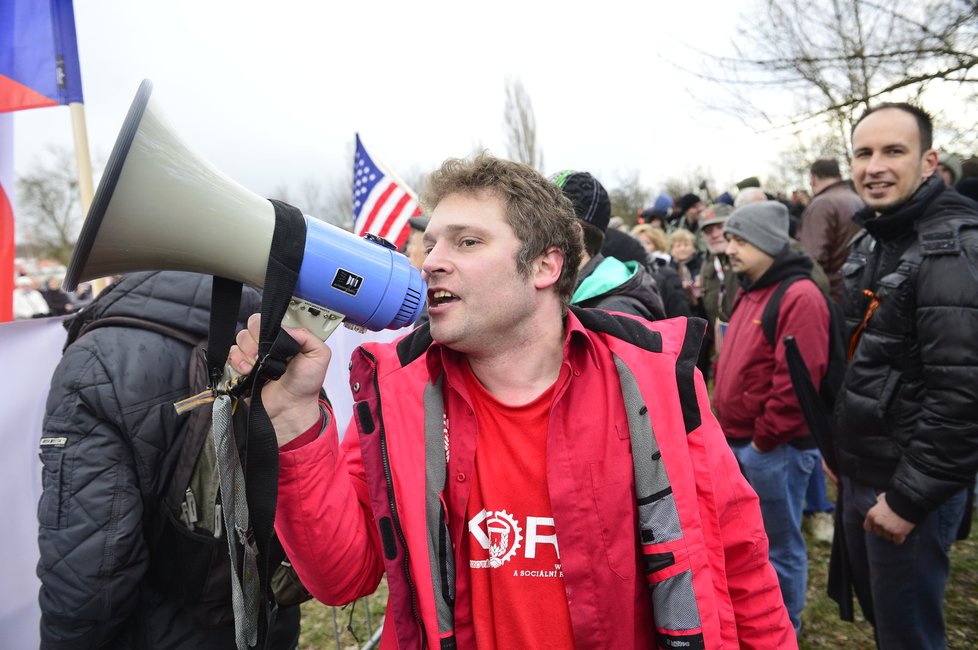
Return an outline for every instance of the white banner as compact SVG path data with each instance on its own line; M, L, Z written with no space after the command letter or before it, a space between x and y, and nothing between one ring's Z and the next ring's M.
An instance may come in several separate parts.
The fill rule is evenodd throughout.
M4 552L0 553L0 637L4 648L38 648L40 614L37 595L40 584L36 576L36 567L39 556L37 545L37 505L41 491L41 467L38 448L51 376L60 360L66 334L60 317L0 324L0 356L4 370L0 378L0 472L0 518L7 533L4 539ZM349 360L354 349L365 340L389 341L410 330L357 333L340 326L327 341L333 352L333 359L324 386L332 403L341 435L352 414L352 397L349 387Z
M4 527L4 550L0 557L0 634L5 648L38 648L40 614L37 595L40 584L35 572L39 555L37 545L37 505L41 491L40 464L38 446L51 376L60 359L66 333L62 324L63 318L46 318L0 324L0 356L4 368L0 381L0 478L0 519Z

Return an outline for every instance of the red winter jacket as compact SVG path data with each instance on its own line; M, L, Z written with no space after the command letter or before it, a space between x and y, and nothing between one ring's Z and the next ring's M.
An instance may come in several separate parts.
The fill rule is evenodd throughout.
M648 323L589 309L568 314L564 364L572 375L552 406L548 447L548 481L576 647L651 647L655 633L662 648L674 638L694 640L690 648L797 648L783 603L775 573L767 559L767 542L756 496L745 482L710 410L704 383L694 367L702 331L701 321L678 319ZM386 570L390 593L382 647L438 647L439 641L453 636L459 648L475 647L467 570L458 570L454 608L444 606L447 559L459 567L469 566L461 552L467 499L473 479L476 420L469 403L458 354L433 343L425 326L395 344L367 344L355 351L351 371L355 423L338 446L335 424L313 442L281 454L277 531L304 584L325 604L344 604L372 592ZM638 444L647 465L654 466L656 474L639 473L630 451ZM643 488L669 486L637 505L636 476ZM696 637L670 637L670 632L692 629ZM441 525L451 545L439 544ZM644 440L635 437L634 429L649 431ZM636 523L642 529L643 545L637 540Z
M811 271L811 260L792 252L778 257L769 271L747 290L740 291L730 320L716 368L713 397L718 418L726 435L733 439L750 439L762 451L768 451L791 440L810 436L792 386L786 360L783 336L794 336L815 385L819 384L827 368L829 333L829 313L825 298L813 281L801 280L790 285L782 297L774 337L775 345L769 344L762 330L761 321L765 306L782 279L789 275Z

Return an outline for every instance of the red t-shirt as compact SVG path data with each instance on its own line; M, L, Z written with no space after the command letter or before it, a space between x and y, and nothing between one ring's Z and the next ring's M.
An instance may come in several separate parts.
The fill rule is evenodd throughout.
M478 648L573 648L573 639L555 528L546 477L546 448L550 410L556 386L567 378L563 373L556 383L530 403L518 406L506 405L495 399L464 364L467 382L479 428L475 457L475 475L467 510L467 533L463 535L468 547L474 629Z

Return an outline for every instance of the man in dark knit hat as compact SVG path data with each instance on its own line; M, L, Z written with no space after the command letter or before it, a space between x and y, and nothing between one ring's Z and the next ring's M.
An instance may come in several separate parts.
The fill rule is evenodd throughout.
M778 201L754 202L734 211L723 226L731 268L741 279L741 288L737 296L717 364L713 397L717 416L747 478L759 496L765 528L770 541L770 559L777 572L788 613L797 633L800 629L807 585L808 558L801 527L804 497L810 476L820 457L793 390L782 341L785 336L794 336L816 387L827 369L830 317L825 296L810 278L812 260L806 255L793 252L788 244L788 209ZM780 300L773 343L768 341L760 325L766 305L784 280L800 277L786 288Z
M590 173L565 170L550 178L572 202L576 216L582 228L585 252L579 268L577 283L571 301L571 305L626 313L652 320L665 318L665 311L654 279L641 263L633 261L621 261L612 257L605 257L601 252L606 230L611 217L611 202L605 189Z
M689 193L684 195L679 199L677 216L674 229L686 229L693 233L698 235L700 215L706 207L698 195L693 193ZM705 247L703 246L697 246L702 251ZM697 240L702 240L699 236Z

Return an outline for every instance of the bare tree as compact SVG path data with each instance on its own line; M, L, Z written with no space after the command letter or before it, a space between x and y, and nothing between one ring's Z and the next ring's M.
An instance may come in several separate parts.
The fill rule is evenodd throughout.
M956 91L951 112L936 111L939 125L960 136L951 122L958 121L970 130L974 121L961 116L978 100L978 4L972 0L929 0L917 3L876 0L759 0L755 11L744 17L734 44L735 55L728 57L711 56L715 73L697 75L730 88L733 98L723 108L740 115L745 121L775 126L792 125L822 125L834 131L840 142L847 142L853 119L873 105L885 101L918 100L939 87L951 87ZM783 101L790 96L795 104Z
M641 186L637 172L627 176L619 177L617 186L609 190L609 197L611 201L613 215L621 217L629 226L634 225L640 212L651 205L653 198L653 193L649 189Z
M506 99L504 117L507 155L513 160L527 164L541 171L543 170L543 153L537 142L536 124L530 98L521 81L517 78L508 78L506 84Z
M663 184L663 191L675 198L687 193L696 193L703 201L708 202L715 198L712 188L717 187L711 171L701 166L697 166L693 168L687 168L683 176L674 176L666 179Z
M304 213L325 222L352 231L352 201L350 197L350 179L341 176L328 179L305 178L295 186L284 183L278 185L275 190L275 198L295 206Z
M18 201L18 229L31 244L34 255L53 258L67 265L82 223L77 176L73 153L62 147L49 147L46 159L35 161L29 171L17 179Z
M779 154L772 173L768 176L765 189L772 192L783 191L788 192L798 189L809 190L809 174L812 163L821 158L833 158L837 160L844 177L848 176L849 158L847 145L836 131L829 129L810 129L793 132L794 144L783 149Z
M346 147L348 154L346 159L350 161L349 165L342 167L342 171L327 178L317 178L307 177L294 186L288 183L279 184L275 190L276 198L300 208L303 212L327 223L352 231L353 227L352 187L353 179L352 167L354 144L351 140Z
M348 147L351 164L342 172L325 179L306 178L294 187L286 183L278 185L275 190L276 198L296 206L304 212L321 220L349 231L353 231L353 209L352 192L353 180L352 163L354 146L352 141ZM399 177L413 191L420 193L428 174L414 167Z

